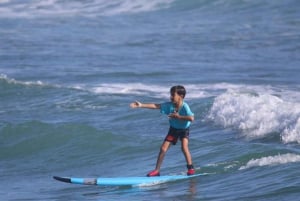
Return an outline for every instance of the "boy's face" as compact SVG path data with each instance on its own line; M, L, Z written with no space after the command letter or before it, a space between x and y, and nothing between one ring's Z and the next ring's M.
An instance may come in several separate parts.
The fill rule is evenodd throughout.
M181 102L182 98L177 92L172 93L170 95L170 99L174 104L179 103Z

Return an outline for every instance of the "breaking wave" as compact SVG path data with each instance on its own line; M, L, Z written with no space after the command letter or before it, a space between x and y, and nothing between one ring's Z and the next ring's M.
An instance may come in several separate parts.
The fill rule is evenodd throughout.
M253 159L248 162L245 166L240 167L240 170L242 170L255 167L266 166L278 165L290 163L300 162L300 155L288 153L287 154L272 156L264 157L257 159Z
M266 93L248 92L248 93L231 90L216 97L208 115L208 119L226 128L232 128L241 131L244 136L250 139L265 138L274 135L279 135L283 143L300 143L300 105L297 99L291 99L291 97L282 97L274 94ZM299 95L299 92L291 92L290 93L295 93Z
M141 0L138 1L134 0L112 0L108 1L104 0L80 1L74 0L65 1L59 0L35 0L27 1L5 0L0 0L0 17L20 17L55 16L74 16L78 15L91 17L96 16L107 16L120 14L146 12L168 7L174 0L151 0L153 1Z

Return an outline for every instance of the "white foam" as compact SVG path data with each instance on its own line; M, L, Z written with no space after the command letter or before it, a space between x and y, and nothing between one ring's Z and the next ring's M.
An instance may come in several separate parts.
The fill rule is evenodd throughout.
M82 15L91 17L94 16L107 16L120 14L125 13L132 13L147 12L163 8L169 7L174 0L154 0L150 1L146 0L109 0L111 1L103 0L97 0L85 2L83 1L76 1L42 0L18 1L0 0L0 3L7 3L7 6L0 8L0 17L30 17L53 16L69 16Z
M280 134L284 143L296 142L300 142L300 125L299 121L300 115L300 105L298 97L294 99L288 101L289 97L282 98L271 94L266 90L262 92L244 92L233 90L230 90L216 97L207 118L222 126L240 130L248 138L261 138L276 133ZM283 94L288 95L287 90ZM292 93L298 93L299 96L299 92L289 92Z
M293 91L279 87L262 86L250 85L242 85L223 83L218 83L214 84L183 84L187 91L187 98L192 99L205 98L219 96L225 93L242 94L247 94L255 96L261 94L269 95L273 97L281 99L288 102L299 102L300 98L300 93L297 88ZM166 85L147 84L139 83L103 83L93 87L91 91L97 93L104 93L119 94L117 93L126 94L137 94L152 95L152 93L159 94L156 96L163 97L169 97L169 90L172 84ZM87 88L91 88L80 85L79 89Z
M169 99L169 92L171 85L157 85L153 84L133 83L104 83L93 87L86 87L82 86L76 87L81 89L88 88L91 92L99 94L124 94L141 95L148 96L165 99ZM187 91L186 99L194 99L205 98L215 96L226 90L230 85L220 84L211 85L201 84L196 85L194 84L185 84L184 86ZM233 85L232 85L232 87L238 87Z
M109 15L113 15L123 13L131 13L146 12L156 10L162 6L164 5L164 6L168 5L174 1L172 0L154 0L150 1L146 0L120 0L114 2L115 6L117 3L118 6L111 7L113 8L107 10L106 14ZM105 2L109 2L107 1L103 1L103 3Z
M239 168L241 170L247 169L250 168L264 166L268 166L284 164L291 163L300 162L300 155L293 154L289 153L286 154L273 156L264 157L257 159L253 159L249 161L246 165Z
M39 81L19 81L12 78L6 77L8 76L4 74L0 74L0 80L2 79L7 81L5 82L12 84L27 85L35 85L42 86L47 85L45 84L41 81L37 80Z
M90 90L95 93L102 94L122 94L143 95L149 96L153 95L155 97L169 97L169 87L165 87L158 85L148 85L140 83L128 83L124 84L120 83L113 83L111 84L100 84L95 87L94 87Z
M284 129L284 130L281 136L284 143L297 142L299 145L300 143L300 118L298 118L296 122L297 123L295 123Z

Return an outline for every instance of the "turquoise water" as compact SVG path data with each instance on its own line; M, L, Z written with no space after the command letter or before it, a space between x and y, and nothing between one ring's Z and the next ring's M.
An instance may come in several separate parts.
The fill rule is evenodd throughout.
M295 0L284 1L178 0L159 0L151 1L113 0L71 1L53 0L45 1L33 0L27 1L5 0L0 2L0 194L1 200L197 200L297 200L300 194L299 170L300 166L300 84L299 80L300 72L300 25L299 2ZM128 105L133 101L162 103L169 100L170 86L183 84L187 90L186 98L196 118L191 127L190 149L197 173L210 173L209 175L188 180L140 188L83 186L60 183L52 179L52 176L97 177L142 176L154 168L159 149L168 129L168 119L157 111L143 109L133 110ZM169 150L162 167L161 175L184 174L186 164L178 144Z

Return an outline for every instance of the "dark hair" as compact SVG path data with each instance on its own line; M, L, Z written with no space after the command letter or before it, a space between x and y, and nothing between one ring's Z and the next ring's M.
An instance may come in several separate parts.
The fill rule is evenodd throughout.
M176 86L171 87L170 92L172 94L176 92L178 95L182 96L182 98L184 98L186 94L186 91L184 87L180 85L176 85Z

